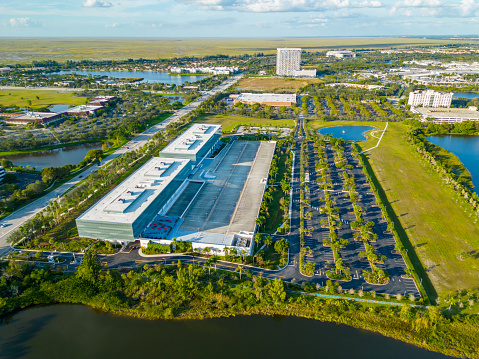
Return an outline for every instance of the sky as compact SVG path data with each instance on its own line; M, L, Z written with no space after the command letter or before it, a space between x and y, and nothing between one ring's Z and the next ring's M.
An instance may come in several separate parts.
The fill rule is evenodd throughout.
M329 36L466 35L479 34L479 0L271 0L68 0L64 1L50 0L0 0L0 37L208 37L306 37Z

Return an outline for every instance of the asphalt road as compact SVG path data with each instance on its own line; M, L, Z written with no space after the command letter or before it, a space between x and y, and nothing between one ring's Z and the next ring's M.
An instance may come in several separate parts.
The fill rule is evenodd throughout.
M51 192L13 213L0 222L0 257L8 253L11 249L6 240L11 232L22 225L47 206L50 202L55 200L61 196L69 189L100 168L99 166L92 166L85 170L69 181L63 184ZM193 102L185 106L160 123L151 127L142 133L136 136L129 142L120 148L101 162L101 166L104 166L117 157L129 152L133 151L142 146L155 134L163 129L170 123L177 121L182 117L198 107L204 101L215 94L223 91L240 79L244 75L240 74L227 80L213 89L205 93L199 98Z

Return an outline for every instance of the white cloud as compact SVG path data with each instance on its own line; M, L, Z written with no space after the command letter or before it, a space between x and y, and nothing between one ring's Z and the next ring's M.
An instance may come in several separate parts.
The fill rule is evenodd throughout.
M391 15L396 13L396 11L400 8L406 8L411 7L415 8L420 7L437 7L442 6L442 4L440 0L405 0L401 1L396 1L393 5L390 11Z
M111 2L100 0L87 0L83 2L83 6L86 7L109 7L113 6Z
M23 17L21 18L11 18L9 21L10 26L15 27L37 27L42 26L40 25L42 24L37 21L31 20L31 19L27 17Z
M475 0L462 0L460 4L459 5L459 10L461 15L464 16L471 16L479 7L479 3L476 3Z
M350 2L350 0L264 0L176 0L181 3L198 6L203 9L212 10L233 10L249 12L302 12L324 10L330 10L344 8L382 7L383 5L380 1L376 0L370 1L366 0L358 2Z

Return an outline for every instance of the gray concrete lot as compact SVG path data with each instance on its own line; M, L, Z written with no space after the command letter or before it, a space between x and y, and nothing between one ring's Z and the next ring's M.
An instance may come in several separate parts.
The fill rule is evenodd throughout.
M257 155L241 194L227 233L236 233L240 231L248 231L253 232L255 227L255 221L259 212L264 190L267 182L267 178L275 149L275 143L261 142Z
M180 227L181 231L206 231L216 233L226 233L228 227L244 185L257 153L260 142L236 141L228 148L224 148L227 152L224 156L221 153L205 170L209 176L215 176L215 179L210 181L205 185L196 198L185 215L184 221Z

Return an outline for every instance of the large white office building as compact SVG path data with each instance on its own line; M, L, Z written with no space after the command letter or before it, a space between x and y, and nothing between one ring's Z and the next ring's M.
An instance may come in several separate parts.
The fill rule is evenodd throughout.
M301 59L301 48L277 48L276 74L280 76L292 76L290 77L296 76L296 72L300 71Z
M428 90L424 91L414 91L409 94L408 106L416 107L418 106L435 108L440 107L450 107L454 93L451 92L447 93L438 92L433 90Z

